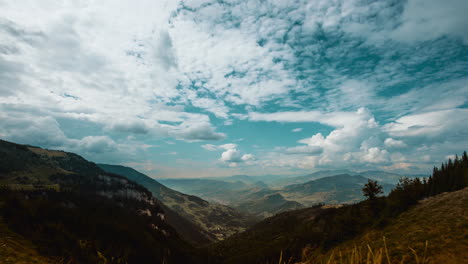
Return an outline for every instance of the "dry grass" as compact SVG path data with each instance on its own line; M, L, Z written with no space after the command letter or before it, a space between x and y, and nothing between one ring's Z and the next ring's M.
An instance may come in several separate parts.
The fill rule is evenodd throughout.
M304 249L305 256L302 263L347 264L366 264L409 263L453 264L468 263L468 188L456 192L444 193L421 201L418 205L403 213L397 218L391 221L382 229L375 228L352 240L343 243L337 246L330 251L322 253L314 252L309 249ZM364 249L354 245L365 245ZM431 257L428 259L426 253ZM386 238L385 242L382 237Z
M430 260L427 253L428 242L426 241L424 249L419 253L412 248L409 248L407 253L399 257L391 256L387 245L385 236L382 241L384 246L374 250L368 243L364 248L356 246L350 249L339 250L333 251L327 255L318 254L312 250L308 249L304 249L303 254L303 261L296 264L396 264L394 263L403 264L407 263L422 264L429 264Z
M48 264L57 263L40 255L32 244L32 243L26 240L18 234L11 232L0 218L0 264Z
M63 151L51 150L44 149L35 147L28 147L29 150L39 155L51 157L66 157L67 155L67 153Z

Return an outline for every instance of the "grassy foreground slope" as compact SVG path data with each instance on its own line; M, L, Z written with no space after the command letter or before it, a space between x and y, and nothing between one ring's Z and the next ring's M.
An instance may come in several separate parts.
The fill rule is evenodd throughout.
M385 237L389 256L392 261L404 259L404 263L415 263L415 258L410 248L414 249L421 258L424 254L427 240L427 255L429 263L440 263L449 264L468 263L468 187L458 191L444 193L422 200L418 204L389 222L383 229L373 228L354 239L345 242L335 247L323 254L317 254L309 249L304 250L304 255L301 263L328 263L332 254L337 257L333 259L338 263L340 253L346 258L350 256L356 246L362 250L365 257L368 245L375 250L384 247L383 237ZM387 263L384 257L383 263Z

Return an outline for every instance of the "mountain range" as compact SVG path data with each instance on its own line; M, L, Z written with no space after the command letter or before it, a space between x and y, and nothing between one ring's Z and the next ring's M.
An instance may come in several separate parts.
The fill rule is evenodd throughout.
M245 215L238 212L234 209L224 205L206 201L194 195L188 195L171 189L163 185L157 181L131 168L123 166L117 165L98 164L104 171L120 175L141 185L150 190L155 197L171 210L175 212L179 215L188 220L193 224L197 226L198 230L201 230L206 240L190 238L192 232L183 232L188 239L198 244L201 243L212 242L224 239L233 234L244 231L253 220ZM178 230L181 230L182 225Z
M367 176L348 174L328 175L338 172L320 172L304 177L311 180L273 188L267 177L259 178L243 175L214 179L188 179L160 180L175 186L180 185L187 190L209 196L212 200L177 191L131 168L119 165L95 164L74 153L39 148L0 140L0 263L117 263L260 263L283 262L283 257L291 262L318 263L335 258L333 252L340 249L346 259L347 249L357 250L355 245L365 243L380 247L379 237L387 236L394 241L388 243L388 248L405 259L422 254L429 254L440 263L465 263L468 257L463 251L467 246L464 230L468 221L466 204L468 176L468 157L465 152L462 157L445 163L426 180L406 179L394 185L381 182L386 195L362 200L362 186L377 175L388 178L394 176L381 172L361 173ZM226 191L229 206L213 202ZM399 244L412 250L406 254ZM273 180L298 177L278 176Z
M163 179L159 181L174 189L199 196L211 201L220 201L245 213L253 215L261 219L288 210L296 209L321 203L330 204L340 204L357 202L364 199L362 192L362 187L370 179L359 175L342 174L336 175L334 173L350 171L325 171L299 177L292 177L280 176L274 177L274 181L285 180L289 179L297 184L286 185L281 187L271 187L264 182L268 182L266 177L259 177L264 181L258 181L256 176L239 175L224 178L212 179ZM382 182L384 193L388 193L395 185ZM365 175L388 175L384 172L369 172ZM315 180L304 181L307 179L313 179Z

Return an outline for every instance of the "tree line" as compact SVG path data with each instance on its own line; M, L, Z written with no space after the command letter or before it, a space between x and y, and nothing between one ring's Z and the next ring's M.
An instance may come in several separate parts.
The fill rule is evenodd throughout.
M419 200L445 192L449 192L459 190L468 186L468 156L466 150L460 158L457 154L453 160L449 158L448 161L441 164L440 168L434 166L432 175L426 179L415 178L411 179L406 177L401 178L395 188L389 194L385 201L387 213L394 215L405 210L410 206L414 204ZM371 203L375 203L379 195L382 194L382 187L375 181L369 180L362 190L364 195Z

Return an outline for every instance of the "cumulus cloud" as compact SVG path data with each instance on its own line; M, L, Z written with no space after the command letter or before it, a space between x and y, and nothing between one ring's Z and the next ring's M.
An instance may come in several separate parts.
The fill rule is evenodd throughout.
M227 136L223 133L215 132L214 128L211 126L207 124L203 124L199 125L191 126L185 128L176 130L174 131L170 131L169 134L170 135L178 139L188 140L188 141L211 140L220 140L225 138Z
M255 156L252 154L244 154L243 156L242 154L241 160L244 161L250 161L255 160Z
M208 144L202 145L203 148L210 151L220 150L224 150L221 154L219 161L226 164L231 167L236 167L240 164L242 163L243 164L252 165L253 163L256 159L254 155L252 154L243 154L237 149L237 145L236 144L228 143L230 144L217 145L219 146Z
M384 149L380 149L377 147L372 147L367 149L363 149L363 152L358 154L360 154L361 163L362 162L375 163L385 163L389 161L389 155L388 151Z
M276 149L280 153L290 154L299 161L294 162L287 158L281 158L291 161L285 164L297 164L302 161L301 166L306 167L305 163L309 162L309 167L316 168L322 168L339 167L348 168L352 167L361 168L376 166L389 169L393 168L388 164L413 164L414 166L393 167L396 169L410 169L419 168L422 163L428 163L427 154L430 153L434 156L441 156L436 149L434 139L444 140L445 150L449 146L448 142L466 141L466 133L463 129L467 116L464 109L448 110L403 116L393 122L383 125L376 122L374 117L368 109L360 109L355 112L343 113L344 116L353 118L352 122L347 121L336 113L332 114L324 113L320 115L316 112L285 112L266 114L250 113L251 120L278 122L317 122L329 125L334 125L335 129L326 136L319 132L308 138L301 139L297 143L305 144L294 147ZM410 149L406 142L410 142L414 146L424 146L418 149ZM333 116L335 120L328 120L328 116ZM312 157L297 156L303 154Z
M116 142L107 136L87 136L80 139L70 138L65 135L57 121L50 117L41 117L29 118L29 116L23 114L13 117L8 117L0 115L2 118L0 132L4 137L6 139L15 142L48 148L54 148L63 149L69 151L76 151L80 153L102 153L116 151L118 146Z
M291 130L293 132L300 132L304 129L300 128L296 128Z
M408 146L401 140L396 140L392 138L386 138L384 142L385 146L391 148L404 148Z
M73 140L70 142L76 148L80 150L80 152L87 152L98 153L116 151L117 149L117 145L112 139L107 136L87 136L82 139L77 141Z
M235 149L228 149L221 154L220 160L224 162L241 162L242 160L242 156L239 150Z
M0 130L5 139L20 143L48 147L58 147L67 144L68 139L60 128L56 120L50 117L38 117L33 119L29 119L23 114L12 116L1 115L1 122Z

